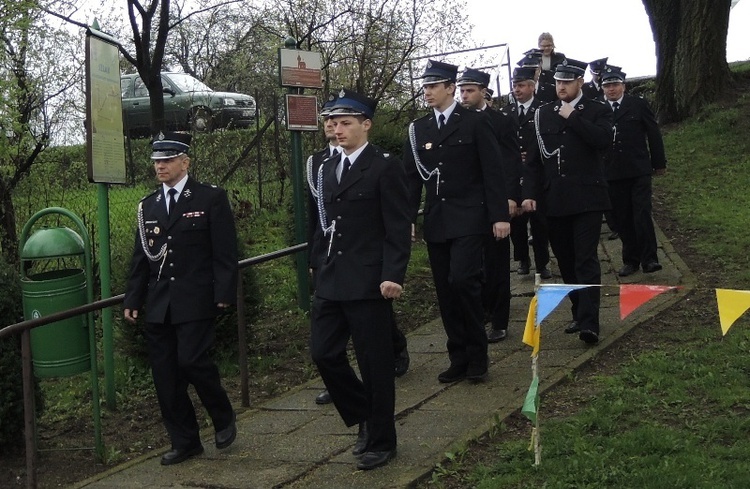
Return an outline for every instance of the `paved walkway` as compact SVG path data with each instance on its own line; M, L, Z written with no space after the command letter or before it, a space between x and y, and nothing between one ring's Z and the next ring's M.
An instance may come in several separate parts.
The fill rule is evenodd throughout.
M159 457L167 448L160 449L72 486L78 488L266 488L406 488L430 472L446 453L487 432L500 421L520 409L531 379L530 348L520 342L534 282L534 275L520 276L513 273L512 323L508 340L490 346L491 363L489 379L484 383L472 384L465 381L447 385L437 382L437 375L448 366L444 332L440 320L429 323L409 335L410 371L396 382L396 413L399 442L397 457L385 467L365 472L356 470L356 461L350 452L356 437L356 428L349 429L344 426L332 405L317 406L313 399L322 387L320 380L313 381L268 402L240 413L238 417L238 439L230 448L220 452L213 447L213 432L204 432L205 454L175 466L162 468ZM574 335L563 334L562 330L569 321L569 303L566 299L543 324L539 361L541 393L548 390L572 371L603 350L613 346L619 338L642 322L674 304L686 293L685 289L666 293L649 302L623 321L619 319L619 300L617 287L605 287L602 291L600 344L589 348ZM663 234L658 230L660 260L665 270L649 275L637 273L621 282L662 285L691 285L695 280ZM604 284L615 286L621 283L616 274L621 265L619 240L609 242L605 231L600 246Z

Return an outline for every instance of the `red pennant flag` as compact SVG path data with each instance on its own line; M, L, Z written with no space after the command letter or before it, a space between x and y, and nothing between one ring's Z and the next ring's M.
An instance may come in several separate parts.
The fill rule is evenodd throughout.
M636 284L624 284L620 286L620 319L624 319L639 307L655 297L668 290L678 288L673 286L644 285Z

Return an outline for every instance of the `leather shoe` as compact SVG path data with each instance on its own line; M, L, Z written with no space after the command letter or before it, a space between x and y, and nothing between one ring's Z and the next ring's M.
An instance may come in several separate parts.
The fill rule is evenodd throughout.
M496 343L506 339L507 335L507 330L503 329L497 329L491 328L487 333L488 343Z
M439 374L438 377L439 382L444 383L450 383L458 381L463 379L466 377L467 367L466 365L451 365L447 370Z
M392 450L384 451L369 451L364 453L357 464L357 468L361 470L370 470L387 464L396 454L396 448Z
M615 240L619 239L619 233L615 231L608 236L608 240Z
M662 270L662 268L663 268L661 264L657 262L651 262L643 266L643 272L646 273L651 273Z
M328 390L327 389L322 391L316 396L315 401L316 404L321 405L328 404L332 402L332 399L330 394Z
M479 382L485 380L488 374L488 370L486 362L482 363L470 363L466 371L466 378L471 381L475 382Z
M595 345L599 340L598 334L590 330L582 330L579 335L579 339L590 345Z
M228 447L235 441L237 433L236 424L236 415L237 414L233 413L232 421L228 427L215 433L215 444L218 449L223 449Z
M530 272L530 262L527 260L521 260L519 263L518 269L517 270L517 274L522 275L528 275Z
M631 275L637 272L638 271L638 267L630 264L625 264L618 272L618 276L625 277Z
M352 454L356 456L360 456L364 454L366 450L368 442L369 435L366 422L361 422L359 425L359 429L356 442L352 450Z
M204 451L203 445L199 443L197 446L191 448L177 449L173 449L162 456L161 461L161 465L171 465L178 464L194 456L201 455Z
M410 363L410 358L408 352L405 347L398 355L395 360L395 376L400 377L404 375L408 370Z
M577 321L573 321L564 329L564 333L569 334L571 334L580 332L580 326L578 322Z
M552 274L550 270L548 268L544 267L539 270L540 278L543 279L548 279L552 278Z

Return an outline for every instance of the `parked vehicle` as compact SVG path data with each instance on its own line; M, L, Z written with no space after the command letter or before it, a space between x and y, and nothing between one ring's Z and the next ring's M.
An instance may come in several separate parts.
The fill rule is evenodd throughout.
M197 79L185 73L173 73L163 72L161 76L164 95L164 105L166 128L173 130L189 130L203 132L208 132L221 128L248 127L256 121L256 103L253 97L245 94L226 92L216 92ZM140 76L135 73L121 76L122 103L125 130L132 135L149 135L151 115L149 93Z

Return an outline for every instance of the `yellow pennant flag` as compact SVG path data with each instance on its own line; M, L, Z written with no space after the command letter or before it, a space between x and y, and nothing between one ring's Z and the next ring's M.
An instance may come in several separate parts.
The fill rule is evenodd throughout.
M746 312L750 307L750 291L723 289L716 289L716 294L722 332L724 336L736 320Z
M541 326L535 326L536 321L537 299L536 294L532 299L530 303L528 314L522 341L533 348L531 356L535 356L538 354L540 346L540 334Z

